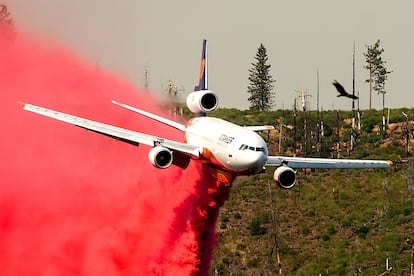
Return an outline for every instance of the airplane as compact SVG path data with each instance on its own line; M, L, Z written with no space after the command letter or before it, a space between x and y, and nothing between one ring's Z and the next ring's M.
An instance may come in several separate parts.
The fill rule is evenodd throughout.
M274 180L281 187L287 189L294 187L296 180L296 169L303 168L350 169L359 168L363 169L370 168L388 168L392 165L392 161L375 160L330 159L318 158L306 158L282 156L269 156L266 142L256 131L272 130L274 126L240 126L219 118L205 116L218 107L218 99L215 93L207 88L207 41L203 39L202 57L199 80L195 90L188 95L186 103L190 111L198 115L188 121L185 125L117 101L112 100L113 104L175 128L183 132L184 136L184 142L171 140L99 122L94 121L27 103L20 103L24 110L29 111L58 120L137 146L143 144L151 147L148 154L149 161L157 168L165 169L173 165L186 169L191 159L201 161L204 168L209 170L215 178L230 187L236 175L251 175L264 172L265 166L276 166L274 173Z

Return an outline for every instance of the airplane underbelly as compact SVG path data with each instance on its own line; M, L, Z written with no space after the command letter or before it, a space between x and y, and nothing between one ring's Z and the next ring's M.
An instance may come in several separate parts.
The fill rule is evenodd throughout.
M246 170L250 168L246 167L246 163L242 162L239 158L235 151L232 149L227 148L223 147L224 148L217 147L218 149L215 155L217 158L223 165L227 170L235 172L241 172Z
M226 147L216 142L212 139L207 136L195 136L191 135L186 135L187 143L205 148L207 148L212 155L209 159L212 164L219 167L222 167L227 170L232 171L238 168L234 168L234 157L231 150L229 150L229 147Z

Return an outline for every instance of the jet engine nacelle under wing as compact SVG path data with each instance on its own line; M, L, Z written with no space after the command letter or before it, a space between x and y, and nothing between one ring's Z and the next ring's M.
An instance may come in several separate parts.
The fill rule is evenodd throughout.
M202 90L198 91L195 91L189 94L186 100L187 107L188 107L190 111L194 113L198 113L202 112L206 113L214 111L217 108L218 104L218 99L216 95L212 91L208 90Z
M151 164L157 168L163 168L161 169L167 168L172 164L173 160L173 153L167 148L160 146L156 146L149 151L149 155L148 156L151 163Z
M276 169L274 173L274 179L278 185L282 187L283 188L288 189L292 188L295 184L296 178L296 172L291 168L287 166L281 166Z

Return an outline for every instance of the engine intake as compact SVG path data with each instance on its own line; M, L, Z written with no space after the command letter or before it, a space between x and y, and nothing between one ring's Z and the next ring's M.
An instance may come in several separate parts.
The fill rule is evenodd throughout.
M200 91L195 91L189 94L186 100L187 107L188 107L191 112L196 113L204 112L206 113L214 111L217 108L218 104L218 99L217 97L212 91L208 90L202 90Z
M276 183L280 186L285 189L290 189L290 188L294 187L296 180L296 172L291 168L287 166L281 166L276 169L274 173L274 179Z
M172 164L173 160L173 156L172 151L164 147L160 146L156 146L150 150L148 157L152 165L158 168L162 168L163 169L167 168Z

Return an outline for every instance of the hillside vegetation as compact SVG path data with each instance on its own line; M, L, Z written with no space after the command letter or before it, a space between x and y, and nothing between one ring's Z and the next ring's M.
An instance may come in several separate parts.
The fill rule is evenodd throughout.
M408 122L402 113L414 114L414 110L400 109L391 111L386 131L382 130L382 112L374 110L361 112L361 128L354 131L351 126L351 112L339 111L328 111L318 114L324 125L324 135L317 136L317 112L297 112L296 117L296 132L293 128L294 122L293 112L284 110L260 113L230 109L220 109L212 115L226 119L242 125L273 125L278 129L262 135L268 140L270 154L350 158L389 159L394 162L394 167L384 170L299 170L296 186L288 191L274 185L272 169L264 174L247 177L238 177L233 184L230 197L222 209L217 225L218 241L211 267L211 275L379 275L385 272L387 261L390 275L410 275L414 259L414 163L410 158L414 144L413 135L414 121ZM356 138L351 148L351 130ZM307 124L305 136L305 115ZM284 125L280 134L280 124Z

